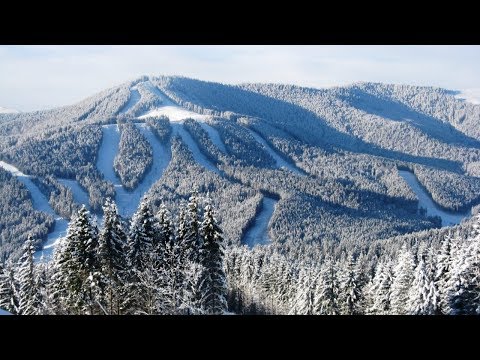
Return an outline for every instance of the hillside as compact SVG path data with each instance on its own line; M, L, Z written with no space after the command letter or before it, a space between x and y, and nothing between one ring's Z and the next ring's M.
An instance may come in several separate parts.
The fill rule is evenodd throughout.
M233 86L179 77L140 77L94 95L75 105L37 112L0 114L0 201L0 259L17 258L29 233L50 246L64 233L67 221L87 199L89 209L102 219L102 206L108 197L115 198L122 216L130 218L145 195L156 214L162 205L175 210L196 190L200 197L211 196L228 245L269 243L292 254L303 249L312 253L330 244L348 248L366 247L396 237L459 223L480 200L480 106L460 99L451 91L437 88L369 83L326 89L316 89L274 84L247 84ZM415 174L410 183L399 170ZM419 211L419 204L428 210Z

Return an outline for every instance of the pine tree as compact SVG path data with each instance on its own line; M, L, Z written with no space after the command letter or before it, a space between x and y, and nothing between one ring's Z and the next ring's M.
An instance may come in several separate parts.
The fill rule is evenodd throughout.
M351 254L348 261L342 270L339 277L339 303L342 314L352 315L359 314L361 312L360 308L362 292L360 287L359 276L355 261Z
M118 213L117 206L108 198L103 208L104 216L103 227L99 235L98 258L101 276L99 279L100 287L106 295L104 301L102 301L109 314L119 314L122 312L123 284L123 277L124 273L127 269L125 249L126 247L127 237L124 229L124 225Z
M480 262L480 231L476 229L480 228L480 215L478 215L474 227L475 231L471 238L455 253L451 271L451 275L447 285L447 292L449 308L449 313L455 315L471 315L480 313L480 278L479 274Z
M311 269L307 269L303 268L299 274L299 278L296 289L296 294L292 302L289 314L298 315L314 315L316 310L315 309L315 303L317 284L317 280L320 274L314 273Z
M19 314L24 315L34 315L38 313L40 308L40 292L36 282L36 274L33 259L33 255L35 251L34 242L30 235L24 245L24 252L19 261L19 268L17 274L18 279L17 280L19 287L18 295L19 299Z
M128 265L132 271L142 272L145 264L149 259L148 255L152 252L153 248L155 233L155 221L149 205L146 199L143 199L138 209L132 218L131 223L127 246Z
M188 260L197 262L202 263L202 238L200 235L199 207L198 202L198 195L195 191L190 198L186 208L185 215L185 233L183 239L183 244L185 247L185 253Z
M8 265L4 268L0 265L0 309L6 310L12 314L19 314L18 295L18 286L16 281L13 267Z
M316 291L315 302L314 306L316 314L327 315L335 315L339 314L338 296L339 290L338 291L337 269L336 265L331 257L327 257L322 265L319 276Z
M369 290L371 299L371 305L368 311L369 314L373 314L384 315L389 314L391 310L391 287L393 280L393 274L391 261L388 260L387 262L383 262L378 265L376 273Z
M54 262L54 282L53 286L56 303L63 307L66 313L72 314L95 313L98 308L97 300L94 296L92 289L92 283L88 278L98 270L94 268L96 261L93 254L96 252L95 245L98 241L95 237L97 232L91 224L89 214L85 207L84 205L74 217L69 224L66 238L60 241L64 242L57 247Z
M427 271L423 257L419 257L419 262L415 270L414 280L408 294L409 294L407 305L408 313L414 315L433 315L437 310L437 295L433 277Z
M204 270L201 280L203 308L206 314L224 314L227 310L227 282L224 267L224 240L222 234L223 233L214 217L214 211L211 205L207 204L205 208L203 221L201 225L201 233L204 240L199 243L202 245L201 250L202 255L201 257Z
M148 295L153 291L152 287L156 286L157 280L156 264L158 259L156 258L154 250L154 243L156 226L155 219L151 211L147 200L144 198L140 204L138 209L132 218L130 228L127 245L127 265L129 269L129 276L126 280L128 284L123 304L127 311L134 313L152 313L153 304L153 297Z
M414 278L414 271L415 267L414 262L414 258L411 252L404 247L403 248L398 258L398 261L393 270L393 280L391 288L391 314L402 315L408 313L407 301L409 297L409 291L412 285Z

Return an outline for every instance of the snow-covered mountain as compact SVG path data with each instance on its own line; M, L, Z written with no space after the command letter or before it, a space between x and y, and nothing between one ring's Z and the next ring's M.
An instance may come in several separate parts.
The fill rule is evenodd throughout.
M0 257L17 256L28 231L51 246L65 232L66 222L83 202L101 219L101 206L107 197L115 198L122 216L131 216L145 195L156 212L163 203L174 209L195 190L212 198L227 240L231 246L269 242L289 250L329 243L356 246L458 223L469 216L471 208L480 202L480 105L459 99L460 94L439 88L367 83L327 89L316 89L274 84L248 84L232 86L180 77L143 77L104 91L74 105L43 111L0 115L0 237ZM419 206L428 209L419 213Z

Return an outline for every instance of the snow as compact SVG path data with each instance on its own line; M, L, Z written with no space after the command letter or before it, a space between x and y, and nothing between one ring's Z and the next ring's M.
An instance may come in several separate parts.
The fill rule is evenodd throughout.
M225 154L228 154L227 150L223 141L222 141L220 136L217 130L211 126L204 122L199 122L199 124L208 134L211 140L218 149Z
M209 116L196 113L183 108L179 106L174 103L167 97L155 86L148 81L145 85L147 89L161 99L164 105L160 107L152 109L147 112L137 119L144 119L150 117L159 117L163 115L168 117L171 122L179 122L188 118L195 119L193 120L203 121L209 117Z
M97 161L97 167L103 174L106 179L114 184L116 192L116 196L115 200L117 204L119 212L122 216L126 216L130 217L136 210L143 196L151 187L154 183L160 179L171 159L171 152L169 146L161 143L155 136L146 124L136 124L136 126L152 147L153 153L153 164L141 182L133 191L129 191L124 188L120 180L115 173L113 166L115 157L118 151L120 136L119 130L117 125L109 125L103 126L103 139L100 148Z
M159 117L163 115L168 117L171 122L178 122L189 118L200 121L204 121L208 116L192 112L188 110L181 108L177 106L173 106L167 105L169 106L163 106L159 108L152 109L142 116L138 117L140 119L144 119L150 117Z
M87 192L82 188L76 180L58 179L57 179L60 183L68 188L72 191L74 199L75 202L81 205L86 205L87 208L89 208L89 196Z
M12 315L12 314L2 309L0 309L0 316L5 315Z
M197 144L188 131L187 132L181 123L171 123L172 129L172 134L180 136L183 142L188 148L192 154L196 162L200 165L211 171L221 175L221 173L217 167L202 153Z
M278 168L284 168L293 172L300 175L305 175L302 171L292 164L284 160L278 153L274 151L266 141L257 133L253 130L251 129L247 129L257 142L261 144L262 146L270 155L275 161Z
M13 109L10 108L0 107L0 114L11 114L20 113L20 111Z
M264 245L271 241L268 234L268 225L271 218L274 212L277 201L274 199L267 197L263 197L262 202L261 208L260 212L256 218L253 225L249 228L245 234L242 242L252 248L257 245Z
M425 190L420 183L416 177L412 172L404 170L398 170L399 174L407 183L417 196L419 203L419 207L426 208L428 216L439 216L442 220L442 226L450 226L458 224L465 218L470 215L467 213L455 213L443 210L436 204L430 196Z
M136 105L136 104L140 99L141 98L140 94L137 89L135 85L134 87L131 88L130 95L129 99L127 103L122 109L119 113L120 114L122 114L128 112L132 107Z
M466 101L467 102L478 105L480 104L480 88L472 88L474 89L470 89L460 90L455 96L457 99Z
M34 256L37 261L41 256L48 257L51 255L52 249L60 237L65 236L68 225L68 222L57 214L50 205L46 197L32 181L30 176L23 173L13 165L5 163L4 161L0 161L0 166L9 172L25 185L30 192L34 209L51 215L55 218L53 231L48 234L46 242L44 243L43 250L36 252Z

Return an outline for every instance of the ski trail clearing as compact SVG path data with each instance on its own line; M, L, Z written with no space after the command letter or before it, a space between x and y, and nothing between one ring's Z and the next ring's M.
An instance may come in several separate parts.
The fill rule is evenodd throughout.
M151 166L140 183L133 191L129 191L124 188L120 180L115 173L113 166L115 157L118 151L120 137L120 133L117 125L107 125L102 127L103 135L102 143L100 147L97 162L97 167L103 174L106 180L112 182L115 187L116 193L115 199L119 212L123 216L130 217L136 210L142 198L155 182L159 180L171 159L171 152L169 144L165 145L160 142L146 124L135 124L137 128L150 144L153 152L153 162Z
M407 183L416 195L419 201L418 206L427 210L427 216L439 216L442 220L442 226L452 226L458 224L465 218L469 217L471 215L468 213L456 213L447 211L442 209L434 202L429 193L425 191L425 190L421 184L418 180L414 173L404 170L399 170L398 173Z
M273 215L277 201L275 199L263 196L261 207L259 214L256 217L253 224L246 232L243 238L242 243L248 245L250 249L257 245L263 245L268 244L271 240L268 233L268 227L270 220Z
M196 162L208 170L216 173L222 177L220 170L202 153L197 144L188 131L185 130L182 123L171 123L172 129L172 134L179 136L183 142L188 148L192 154Z
M222 152L228 156L228 152L223 141L222 141L220 136L217 130L208 124L204 122L198 122L198 123L207 133L214 145Z
M37 251L34 255L35 260L38 261L43 256L46 260L52 255L52 251L54 246L60 237L62 237L66 235L68 225L68 221L57 214L50 205L46 197L32 181L30 176L23 173L13 165L0 161L0 166L8 171L24 184L29 191L31 196L34 209L51 215L54 217L54 226L52 231L48 234L42 250Z
M127 103L119 112L119 114L123 114L127 112L138 103L138 102L141 98L141 96L136 86L135 86L130 89L130 95L129 99Z

